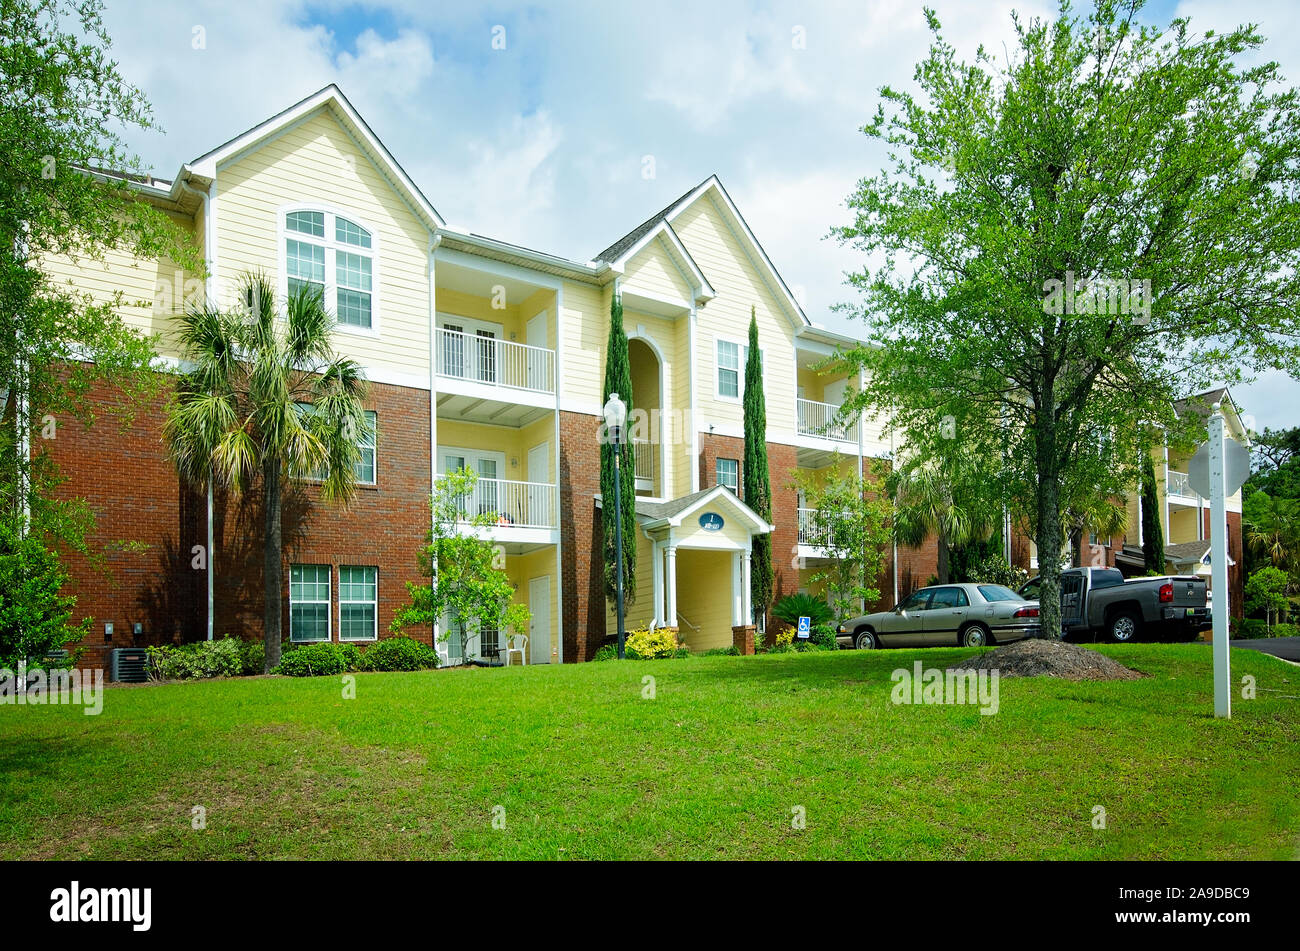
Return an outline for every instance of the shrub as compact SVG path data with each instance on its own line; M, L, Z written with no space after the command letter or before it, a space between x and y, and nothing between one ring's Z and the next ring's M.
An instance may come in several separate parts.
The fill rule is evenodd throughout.
M1246 639L1261 638L1269 636L1266 622L1261 619L1246 618L1240 619L1231 619L1229 636L1234 639Z
M643 659L659 659L676 657L680 649L676 635L671 629L659 628L654 630L640 629L630 632L625 641L625 655L630 658Z
M178 680L238 676L246 673L246 653L242 640L228 636L218 640L197 642L175 646L160 646L147 648L150 677L155 680ZM259 659L257 668L260 673L261 663Z
M1001 584L1016 591L1028 578L1028 572L1021 568L1010 565L1001 554L993 553L979 559L968 567L967 580L971 582L990 584Z
M1277 622L1272 627L1271 633L1267 636L1276 637L1294 637L1300 635L1300 627L1293 623L1285 622Z
M831 607L821 599L806 593L795 593L780 598L773 607L772 612L774 616L790 625L796 625L800 616L808 616L813 625L828 624L832 621L834 616Z
M779 626L775 636L773 647L776 649L791 647L795 638L796 632L796 627L788 624Z
M434 649L407 636L396 636L379 641L371 646L362 654L361 669L371 671L412 671L438 667L438 656Z
M337 644L328 642L297 645L284 653L280 663L274 672L287 676L324 676L340 674L361 669L362 653L354 644Z
M711 649L704 652L703 656L739 656L741 651L733 644L732 646Z
M265 645L261 639L242 641L243 663L242 674L247 675L255 675L263 673L265 661Z
M592 661L605 661L617 659L617 648L616 644L606 644L599 649L594 656Z

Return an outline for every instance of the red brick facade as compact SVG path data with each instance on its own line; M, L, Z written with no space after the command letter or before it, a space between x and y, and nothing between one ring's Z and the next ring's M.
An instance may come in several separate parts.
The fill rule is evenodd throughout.
M606 617L600 559L603 531L594 499L599 492L600 469L599 446L596 436L599 421L596 416L560 411L559 499L561 546L563 552L560 589L563 633L563 659L567 662L591 660L605 635Z
M167 393L137 411L131 425L123 431L109 415L119 396L106 388L86 395L99 422L89 429L69 420L59 420L56 438L36 447L49 452L65 478L59 496L84 499L97 517L90 551L104 553L100 566L73 552L66 556L72 579L69 592L77 597L76 616L93 619L81 664L106 667L111 648L195 641L207 636L207 577L201 567L195 569L196 546L207 547L207 497L183 488L166 453L162 432ZM373 384L365 405L378 413L376 486L361 488L347 510L321 503L318 487L308 486L287 493L284 503L285 588L282 593L284 637L289 636L288 589L290 563L331 564L332 637L338 637L338 565L377 566L379 636L384 637L395 612L406 600L405 581L418 581L417 556L428 520L427 500L430 488L429 399L426 391ZM262 515L258 493L241 498L219 491L215 500L215 636L262 637ZM431 630L409 632L428 643ZM103 633L106 621L114 624L111 639Z

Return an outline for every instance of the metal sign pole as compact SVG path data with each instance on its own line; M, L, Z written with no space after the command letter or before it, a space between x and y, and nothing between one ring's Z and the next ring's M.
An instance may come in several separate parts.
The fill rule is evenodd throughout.
M1214 701L1216 718L1231 718L1231 707L1229 689L1230 669L1228 635L1229 625L1226 506L1225 420L1217 402L1209 419L1209 468L1211 521L1211 556L1213 601L1212 614L1212 642L1214 673Z

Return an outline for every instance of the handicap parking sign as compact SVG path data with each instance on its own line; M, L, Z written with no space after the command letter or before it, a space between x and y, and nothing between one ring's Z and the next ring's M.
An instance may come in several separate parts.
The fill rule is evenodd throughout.
M802 639L806 639L810 637L810 616L800 616L798 619L798 637Z

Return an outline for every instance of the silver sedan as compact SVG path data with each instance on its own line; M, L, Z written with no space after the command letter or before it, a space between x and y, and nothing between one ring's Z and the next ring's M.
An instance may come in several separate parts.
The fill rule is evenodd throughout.
M892 610L851 618L838 627L839 638L859 649L942 645L974 647L1036 635L1040 627L1038 602L1026 599L1009 588L995 584L961 583L926 587L913 592Z

